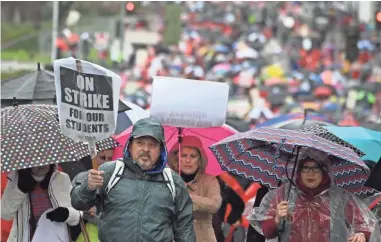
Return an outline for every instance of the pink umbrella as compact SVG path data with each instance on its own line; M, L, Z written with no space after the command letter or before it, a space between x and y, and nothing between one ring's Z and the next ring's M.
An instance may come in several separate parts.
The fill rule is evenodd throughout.
M220 127L206 128L180 128L169 126L164 126L166 143L167 148L168 152L174 145L179 145L179 137L184 136L196 136L202 141L204 149L208 158L208 165L206 171L209 174L216 176L222 174L223 172L216 158L208 147L225 138L239 132L226 124ZM132 126L122 133L113 138L123 146L124 146L129 138L132 130ZM114 150L114 155L113 159L123 158L123 151L124 147L116 147ZM179 136L179 131L181 132ZM180 167L181 170L181 164Z

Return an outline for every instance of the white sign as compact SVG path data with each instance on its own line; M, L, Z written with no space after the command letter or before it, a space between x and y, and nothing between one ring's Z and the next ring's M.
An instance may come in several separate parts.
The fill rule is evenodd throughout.
M220 126L225 123L227 108L229 88L228 84L206 81L202 81L168 77L154 77L152 97L152 101L150 109L151 116L159 121L164 125L188 128L203 128Z
M61 133L77 142L83 141L88 143L94 148L96 142L109 137L115 132L117 118L121 80L120 76L98 65L85 61L81 61L81 72L77 71L76 59L71 58L60 59L54 61L54 70L56 89L56 95Z
M33 237L32 242L40 242L44 241L55 242L69 242L69 232L66 223L63 223L53 222L46 218L46 213L47 213L53 210L54 209L49 209L42 214L37 224L37 227Z

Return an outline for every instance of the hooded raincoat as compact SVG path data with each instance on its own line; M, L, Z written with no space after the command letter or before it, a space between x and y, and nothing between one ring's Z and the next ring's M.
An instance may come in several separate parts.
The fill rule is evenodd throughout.
M155 168L149 172L145 172L131 159L127 148L129 141L126 145L124 160L125 166L123 177L110 191L106 196L105 189L114 171L115 165L115 161L105 163L98 168L104 171L104 187L98 191L92 191L88 189L87 178L79 185L73 188L71 195L73 207L79 210L87 211L94 206L100 206L102 210L98 224L99 238L100 242L174 242L195 242L195 236L193 226L192 203L184 183L179 175L173 172L173 178L176 191L176 196L174 201L163 176L162 172L167 163L167 152L165 146L163 134L160 137L162 152ZM151 132L150 136L159 137L155 132L162 132L162 126L156 121L152 119L142 119L135 124L129 142L135 137L146 135L134 133L134 129L139 129L143 132Z
M379 242L381 237L379 226L375 217L363 203L351 193L334 185L333 178L328 169L321 161L316 162L323 168L323 177L322 181L318 187L313 189L307 188L301 181L301 177L300 168L303 164L305 157L301 157L298 169L296 173L295 186L290 186L290 183L285 184L278 188L269 192L263 199L259 208L254 208L249 218L251 224L255 229L266 237L270 241L278 242L278 227L275 222L276 208L279 203L286 200L287 189L291 189L290 196L288 200L288 208L289 214L286 219L285 230L281 234L281 242L347 242L349 237L355 233L364 233L368 242ZM314 160L319 160L319 157L308 156Z
M181 145L195 148L199 150L201 157L201 162L197 173L194 179L186 184L189 193L192 199L193 205L194 227L196 235L196 242L215 242L216 239L212 224L212 215L216 213L221 206L222 200L220 193L220 187L217 178L205 173L207 165L207 157L202 147L201 141L196 137L190 136L183 137ZM179 146L175 145L171 150L169 156L169 165L173 170L178 171L178 150Z

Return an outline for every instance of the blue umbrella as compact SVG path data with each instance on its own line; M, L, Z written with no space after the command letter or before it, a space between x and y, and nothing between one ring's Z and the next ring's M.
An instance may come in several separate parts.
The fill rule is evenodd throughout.
M381 155L381 132L371 130L361 127L335 127L327 126L326 129L337 136L344 140L353 145L365 153L366 155L361 158L363 160L370 160L376 162L380 159Z
M229 48L227 46L220 44L219 44L215 46L214 49L216 52L224 53L228 53L229 52Z
M330 103L325 104L321 109L322 112L332 112L337 111L340 107L340 105L339 104L330 102Z

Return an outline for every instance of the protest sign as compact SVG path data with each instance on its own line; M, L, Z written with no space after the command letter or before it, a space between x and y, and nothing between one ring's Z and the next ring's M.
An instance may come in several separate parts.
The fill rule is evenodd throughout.
M203 128L220 126L225 123L227 108L229 88L228 84L206 81L200 81L187 79L166 77L154 77L152 96L152 101L150 110L151 116L159 121L164 125L187 128Z
M89 143L91 146L95 146L95 142L109 137L114 133L116 126L121 78L116 74L104 68L89 62L81 61L77 63L75 59L71 58L67 58L54 61L54 68L57 102L60 126L62 134L78 142L81 141ZM76 65L80 62L80 68Z

